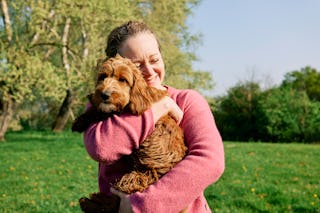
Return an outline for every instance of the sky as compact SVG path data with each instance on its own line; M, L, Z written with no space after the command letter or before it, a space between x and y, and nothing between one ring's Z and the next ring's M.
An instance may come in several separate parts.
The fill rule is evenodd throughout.
M193 9L193 13L187 21L190 32L194 34L202 34L202 42L195 47L195 52L200 61L193 63L194 68L211 72L215 83L215 87L210 93L215 96L221 95L225 95L228 89L240 82L251 80L257 81L263 89L272 87L280 84L286 73L309 66L320 70L320 0L202 0L201 4Z

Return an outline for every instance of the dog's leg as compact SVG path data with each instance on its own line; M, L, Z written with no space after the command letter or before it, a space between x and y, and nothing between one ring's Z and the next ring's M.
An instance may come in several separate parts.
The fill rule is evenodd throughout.
M156 171L148 170L149 171L141 172L137 171L133 171L130 173L124 175L121 179L121 180L116 183L115 188L125 193L130 194L138 191L141 192L147 188L150 185L154 183L159 179L158 175Z

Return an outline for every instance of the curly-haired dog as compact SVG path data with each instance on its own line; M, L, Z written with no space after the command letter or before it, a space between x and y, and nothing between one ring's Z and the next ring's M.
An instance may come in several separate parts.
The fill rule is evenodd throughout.
M151 107L152 103L156 102L168 95L166 91L150 87L146 83L139 69L129 60L117 55L116 57L107 59L98 64L98 71L95 92L88 97L92 105L86 112L78 117L73 124L72 131L83 132L93 123L106 119L114 113L130 112L133 114L139 115ZM126 174L116 183L114 187L123 192L129 194L138 191L142 191L155 182L166 173L180 161L184 158L187 149L184 143L183 132L174 119L170 115L165 115L155 125L155 131L145 139L138 149L133 151L131 155L127 156L128 162L132 169L130 173ZM108 196L101 193L93 193L90 198L82 198L79 200L82 210L86 212L118 212L119 202L119 198L115 196Z

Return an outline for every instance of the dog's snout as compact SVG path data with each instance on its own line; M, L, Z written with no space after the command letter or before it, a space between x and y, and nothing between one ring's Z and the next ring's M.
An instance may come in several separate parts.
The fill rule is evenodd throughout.
M101 97L103 101L107 101L110 97L111 96L110 92L105 92L107 91L101 93Z

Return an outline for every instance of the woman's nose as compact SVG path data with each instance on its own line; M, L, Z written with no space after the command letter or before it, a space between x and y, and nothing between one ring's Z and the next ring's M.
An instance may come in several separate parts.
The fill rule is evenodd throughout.
M154 73L154 71L152 65L149 63L148 63L144 64L144 65L142 69L143 70L141 70L144 75L153 75Z

